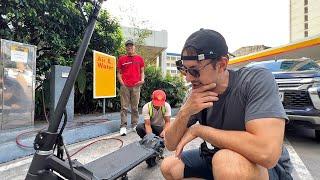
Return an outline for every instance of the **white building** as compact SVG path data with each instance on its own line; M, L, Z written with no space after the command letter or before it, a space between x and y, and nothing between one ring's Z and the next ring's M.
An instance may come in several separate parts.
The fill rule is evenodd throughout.
M291 42L303 39L304 38L314 36L320 34L320 0L290 0L290 40Z
M167 53L166 56L166 72L173 76L176 76L180 74L176 67L176 61L181 59L180 54L174 53Z
M163 74L165 75L166 71L166 52L168 41L168 34L166 30L157 31L153 30L150 30L151 34L144 40L142 48L144 48L147 53L148 58L156 60L156 62L157 66L161 68ZM122 29L124 34L125 40L130 39L134 40L134 42L137 38L137 31L141 31L141 29L134 28L128 27L122 27Z

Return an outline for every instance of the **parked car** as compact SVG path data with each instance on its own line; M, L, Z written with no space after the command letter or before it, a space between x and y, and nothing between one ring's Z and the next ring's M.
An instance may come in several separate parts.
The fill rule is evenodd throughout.
M246 67L253 67L253 66L266 68L270 70L273 74L275 78L279 88L279 95L286 112L290 120L295 124L297 123L315 129L315 136L317 140L320 140L320 66L314 61L310 59L304 58L299 59L290 59L272 60L256 62L249 63Z

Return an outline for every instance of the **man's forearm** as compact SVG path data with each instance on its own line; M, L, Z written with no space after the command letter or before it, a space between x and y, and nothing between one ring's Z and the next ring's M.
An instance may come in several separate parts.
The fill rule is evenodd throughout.
M268 168L272 167L279 157L281 152L281 146L278 151L274 151L274 146L273 142L267 141L263 138L250 133L245 131L233 131L221 130L206 126L199 125L196 129L196 136L201 138L219 148L224 149L229 149L236 152L240 154L249 160L264 167Z
M170 124L171 116L165 116L164 118L165 124L163 130L163 131L167 131L170 127Z
M124 84L122 78L121 74L119 73L117 73L117 76L120 83L122 86Z
M144 72L141 72L141 82L144 82L145 76Z
M152 133L152 129L150 125L146 124L145 123L146 134L148 134Z
M168 130L170 126L170 122L166 122L164 126L163 131L167 131Z
M190 115L189 115L182 110L180 110L177 115L176 118L171 125L166 131L166 135L165 142L167 149L171 151L175 150L180 140L186 131L187 129L187 124L190 117Z

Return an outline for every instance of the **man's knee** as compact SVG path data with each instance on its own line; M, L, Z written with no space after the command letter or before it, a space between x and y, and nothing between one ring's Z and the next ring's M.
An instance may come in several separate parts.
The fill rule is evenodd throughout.
M164 158L160 166L160 169L163 174L170 174L170 170L172 163L171 165L172 159L172 157L166 157L168 158Z
M212 161L213 173L215 178L220 179L220 178L227 179L231 178L250 179L264 179L268 177L267 171L268 170L251 162L243 156L231 150L225 149L219 151L213 156Z
M184 166L183 162L179 159L173 156L168 156L170 157L166 157L162 162L160 168L163 175L167 180L170 179L181 179L183 178Z

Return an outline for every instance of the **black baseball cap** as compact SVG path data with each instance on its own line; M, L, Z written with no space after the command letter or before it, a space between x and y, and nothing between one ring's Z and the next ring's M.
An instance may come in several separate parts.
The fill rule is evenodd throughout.
M181 60L192 60L217 59L220 57L228 54L228 47L224 38L219 32L213 30L200 28L202 29L195 32L188 37L184 45L181 55ZM194 48L197 54L197 56L184 56L182 55L184 50L190 47Z
M125 42L125 46L127 46L129 44L134 45L134 42L132 40L128 40Z

